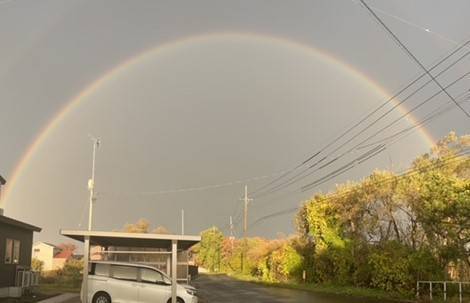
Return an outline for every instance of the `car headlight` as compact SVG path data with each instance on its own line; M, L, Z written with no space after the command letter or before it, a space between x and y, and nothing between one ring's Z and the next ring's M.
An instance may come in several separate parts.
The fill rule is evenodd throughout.
M196 296L196 291L192 289L186 289L186 291L189 295L194 296Z

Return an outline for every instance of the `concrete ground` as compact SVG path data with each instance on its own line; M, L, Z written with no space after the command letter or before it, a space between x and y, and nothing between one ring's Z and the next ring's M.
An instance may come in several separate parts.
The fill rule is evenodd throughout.
M376 303L384 301L369 300L362 298L357 298L313 293L307 291L269 287L258 284L240 281L223 275L201 275L191 283L197 288L201 303L229 302L234 303L286 303L290 302L294 303Z

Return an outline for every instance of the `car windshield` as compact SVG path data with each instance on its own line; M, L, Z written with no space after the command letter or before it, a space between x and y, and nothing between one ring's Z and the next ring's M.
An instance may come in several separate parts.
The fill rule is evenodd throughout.
M171 283L170 279L164 275L164 274L159 271L153 269L147 268L141 268L141 280L142 282L151 283L162 284L166 284L170 285Z

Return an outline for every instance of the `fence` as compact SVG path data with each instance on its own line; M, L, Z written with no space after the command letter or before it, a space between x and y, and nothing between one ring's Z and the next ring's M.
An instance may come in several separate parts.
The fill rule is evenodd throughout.
M451 285L458 285L458 289L459 303L463 302L464 286L466 285L470 285L470 282L452 281L417 281L416 289L417 291L416 295L418 300L420 297L420 290L421 290L420 286L423 285L428 285L429 287L429 298L432 302L433 299L433 285L440 285L442 286L443 296L444 301L447 301L448 297L448 286ZM435 287L434 287L435 290L437 288Z
M16 276L16 281L15 286L17 287L26 288L39 285L39 272L24 270L21 269L17 271Z

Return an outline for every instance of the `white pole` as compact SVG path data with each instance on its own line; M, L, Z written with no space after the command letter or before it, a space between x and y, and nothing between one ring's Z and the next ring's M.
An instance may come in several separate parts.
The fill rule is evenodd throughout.
M459 282L459 302L461 303L463 298L462 295L462 284L463 283Z
M419 281L417 281L416 290L416 297L419 301L420 292L419 294L419 288L420 284L419 286Z
M92 175L88 182L88 188L90 192L89 201L89 210L88 227L88 231L92 231L93 204L95 199L94 194L95 165L96 161L96 152L100 142L99 139L93 138L93 148L92 171ZM83 292L82 303L88 303L88 272L89 264L90 242L90 237L85 235L84 244L84 256L83 279L83 283L82 281L83 288Z
M88 301L88 272L89 256L90 240L89 236L85 236L84 243L84 261L83 272L82 293L82 303L87 303Z
M429 282L430 292L430 300L432 301L433 300L432 289L432 282Z
M98 147L100 143L100 139L93 138L93 149L92 170L92 174L91 178L88 183L88 188L90 192L89 199L89 211L88 230L91 231L92 229L93 206L93 204L95 200L94 192L95 184L95 175L96 155L97 147Z
M172 273L171 278L172 282L171 289L171 302L173 303L177 303L176 299L177 295L177 240L172 240L172 256L171 260L172 264Z
M181 219L182 217L181 225L182 223L181 232L183 236L185 233L184 226L185 228L184 223L184 219L185 221L184 214L184 209L182 209L181 212Z
M447 297L447 285L445 281L443 287L444 287L443 291L444 289L444 301L446 301Z

